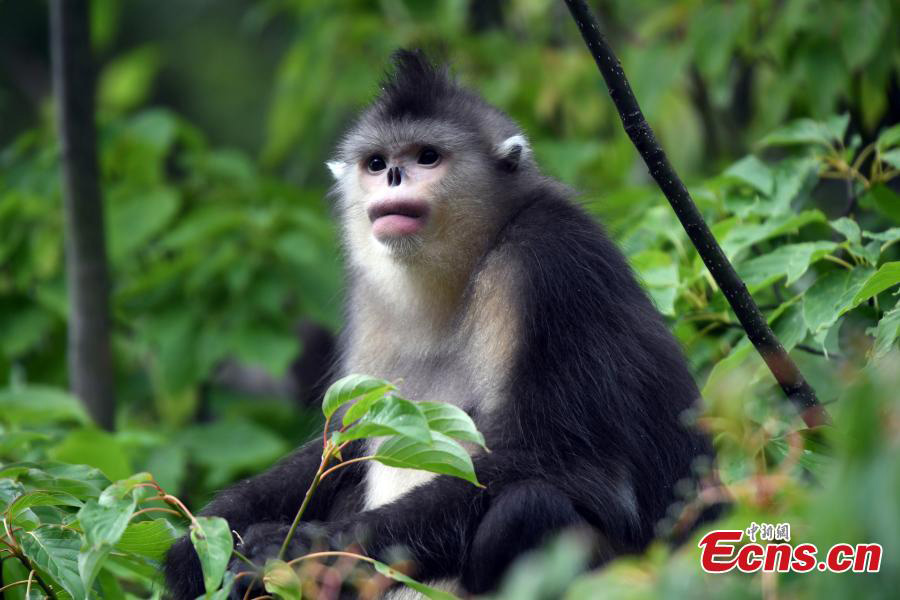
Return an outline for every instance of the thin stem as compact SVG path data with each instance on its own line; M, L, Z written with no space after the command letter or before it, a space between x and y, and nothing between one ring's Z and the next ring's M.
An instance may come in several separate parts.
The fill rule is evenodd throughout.
M840 265L849 270L853 269L852 265L840 258L832 255L826 255L822 258L829 261Z
M796 344L795 348L802 351L807 352L807 353L824 357L828 359L839 359L843 358L840 355L832 353L827 353L823 351L808 345L802 344Z
M0 594L6 590L14 587L19 585L30 584L31 579L29 574L29 580L22 580L11 583L0 587ZM26 596L27 598L27 593Z
M137 511L133 513L130 519L131 520L140 515L145 514L151 512L161 512L165 513L172 514L178 517L185 517L182 513L174 510L160 507L149 507Z
M147 482L135 484L134 487L150 487L157 490L161 495L165 495L165 491L159 485L159 484L154 481L152 482Z
M880 177L882 182L886 182L895 177L900 175L900 169L891 169L882 173Z
M320 479L324 479L328 475L333 472L341 468L351 464L374 459L376 458L373 456L366 456L347 460L340 463L334 466L323 472Z
M307 491L303 501L295 517L279 551L277 558L283 560L290 542L297 528L315 490L317 489L327 462L328 456L324 456L311 484Z
M251 560L236 549L233 549L233 554L241 560L251 567L255 569L257 567Z
M248 587L243 597L243 600L249 600L251 591L255 582L258 580L258 576L255 576L253 581Z
M857 171L860 171L863 163L867 156L873 152L875 148L876 144L873 142L866 146L860 153L852 165L852 168Z
M191 520L192 525L199 527L199 523L197 521L195 517L191 512L177 497L167 494L165 494L162 499L163 500L168 503L176 506L183 512L184 516Z
M33 569L29 574L28 576L26 589L25 593L25 597L28 598L29 597L33 579L35 572Z
M290 567L299 562L306 560L334 556L347 557L375 564L377 561L369 557L354 553L343 551L324 551L320 552L310 553L286 562Z
M45 593L51 600L59 600L56 594L53 590L40 576L36 571L28 558L17 553L16 557L22 564L25 568L34 573L34 577Z
M327 440L329 426L331 417L331 415L327 416L324 424L323 435L323 453L325 452L328 446L328 438Z

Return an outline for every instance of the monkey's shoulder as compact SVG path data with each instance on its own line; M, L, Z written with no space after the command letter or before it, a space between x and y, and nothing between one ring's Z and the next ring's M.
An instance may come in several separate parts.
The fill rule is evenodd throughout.
M498 237L495 252L510 258L516 263L527 283L552 292L553 298L566 293L580 294L584 292L601 293L601 300L609 294L620 297L624 295L641 304L644 294L624 256L596 219L590 215L569 196L551 187L547 189L538 188L522 210L511 219Z

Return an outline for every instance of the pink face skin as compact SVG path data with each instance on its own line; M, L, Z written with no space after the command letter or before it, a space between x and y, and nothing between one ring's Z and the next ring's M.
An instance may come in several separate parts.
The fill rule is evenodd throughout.
M433 208L427 200L432 197L429 189L445 175L447 167L447 158L432 148L415 146L390 154L376 154L365 158L360 164L360 183L366 199L365 209L372 225L372 232L376 239L382 242L417 234L423 231L428 224Z

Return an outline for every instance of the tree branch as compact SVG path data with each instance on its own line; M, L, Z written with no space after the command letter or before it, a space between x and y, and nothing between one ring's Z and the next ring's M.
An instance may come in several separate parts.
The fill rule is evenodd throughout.
M596 18L584 0L565 0L568 7L605 81L626 131L675 212L706 266L725 296L750 339L789 399L795 404L808 427L830 423L830 418L818 401L815 393L778 340L705 222L685 186L672 167L641 110L619 61L601 34Z

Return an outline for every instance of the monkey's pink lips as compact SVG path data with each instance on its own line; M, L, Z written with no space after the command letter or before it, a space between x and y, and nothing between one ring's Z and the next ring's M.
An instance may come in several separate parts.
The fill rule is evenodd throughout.
M411 235L420 231L425 225L429 211L427 203L415 200L390 200L376 203L367 209L368 216L373 225L372 229L374 236L378 239Z

